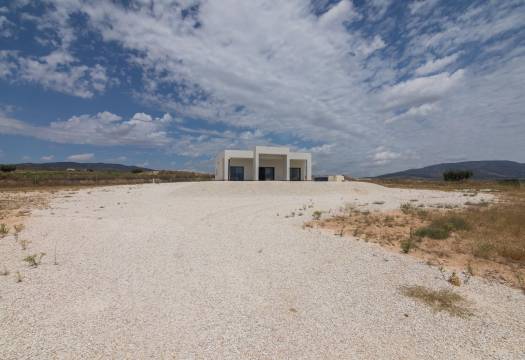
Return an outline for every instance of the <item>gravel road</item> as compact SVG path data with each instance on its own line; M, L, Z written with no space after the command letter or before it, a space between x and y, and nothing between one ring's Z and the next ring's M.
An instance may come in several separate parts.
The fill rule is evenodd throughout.
M525 359L525 297L520 291L477 278L456 290L470 302L475 315L465 319L438 312L401 294L398 287L405 285L422 285L433 288L449 287L439 270L406 255L389 252L374 244L336 236L319 230L301 228L315 210L334 210L347 203L372 209L392 209L413 199L423 204L459 204L481 198L432 191L391 189L368 183L207 182L106 187L55 194L49 209L35 210L20 237L31 241L25 251L10 245L15 241L8 237L0 240L0 263L12 270L10 276L0 276L0 359L82 359L107 358L248 359ZM31 269L21 261L25 255L38 252L47 253L39 267ZM13 273L19 269L24 281L16 284ZM55 247L58 264L54 266Z

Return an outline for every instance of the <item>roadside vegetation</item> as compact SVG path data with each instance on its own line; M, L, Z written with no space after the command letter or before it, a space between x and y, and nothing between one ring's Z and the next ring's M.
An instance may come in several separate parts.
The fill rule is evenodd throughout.
M400 288L402 294L415 300L425 304L435 311L445 311L452 315L465 318L472 315L468 302L460 295L448 289L433 290L422 286L406 286Z
M424 182L426 188L442 187L451 190L460 190L466 198L471 197L481 190L495 194L497 200L492 203L471 201L466 201L467 206L458 208L444 204L431 208L419 205L416 200L401 205L399 210L386 212L382 211L369 211L349 206L337 216L312 221L312 225L332 230L337 235L353 236L359 239L378 243L393 250L423 258L430 264L455 269L468 276L477 275L521 288L525 290L525 187L517 183L499 183L477 182L473 187L465 188L465 182L455 183L456 189L444 182ZM409 181L403 184L405 187L418 188L421 183Z
M26 188L60 186L85 186L130 184L176 182L185 181L202 181L211 180L212 176L208 174L182 171L130 171L126 172L122 171L66 171L62 170L58 171L38 170L13 170L11 171L0 171L0 188Z

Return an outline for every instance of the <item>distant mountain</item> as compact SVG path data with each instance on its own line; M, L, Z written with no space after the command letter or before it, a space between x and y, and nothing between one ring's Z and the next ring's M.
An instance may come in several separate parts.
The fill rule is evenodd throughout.
M24 163L16 164L17 170L62 170L71 169L80 170L107 171L130 172L133 170L140 169L144 171L152 171L152 169L145 168L136 166L130 166L119 164L97 163L88 163L66 162L53 162L51 163Z
M450 170L469 170L473 172L473 179L486 180L509 179L525 179L525 164L511 161L467 161L469 162L448 163L444 163L416 169L412 169L378 176L375 178L410 179L422 179L435 180L442 179L443 172Z

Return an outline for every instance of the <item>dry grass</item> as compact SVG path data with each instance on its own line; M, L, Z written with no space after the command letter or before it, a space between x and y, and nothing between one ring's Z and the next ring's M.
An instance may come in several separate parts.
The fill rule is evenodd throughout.
M377 212L360 211L350 207L341 215L313 222L313 225L333 230L339 236L353 236L366 241L376 242L393 250L411 254L425 260L430 264L446 266L469 274L473 274L525 289L525 223L525 188L500 184L497 190L485 188L485 191L496 191L498 201L492 204L472 205L463 208L455 209L445 206L436 209L422 208L410 203L402 204L398 211L386 212ZM463 190L467 197L473 192ZM459 184L447 185L451 188Z
M451 315L461 317L467 317L472 315L472 311L468 308L468 302L460 295L450 290L446 289L435 290L420 286L405 286L400 288L401 292L405 295L429 306L435 311L443 311L447 312Z

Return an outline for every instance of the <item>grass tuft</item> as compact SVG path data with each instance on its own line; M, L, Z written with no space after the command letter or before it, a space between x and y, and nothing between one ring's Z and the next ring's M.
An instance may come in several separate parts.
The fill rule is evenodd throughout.
M431 307L435 311L443 311L447 312L451 315L461 317L467 317L473 315L467 305L467 301L460 295L450 290L446 289L435 290L427 288L423 286L419 286L404 286L400 288L401 292L406 296L417 300Z
M42 252L38 254L29 255L23 259L24 261L28 263L29 266L34 267L38 267L41 263L42 259L46 254Z

